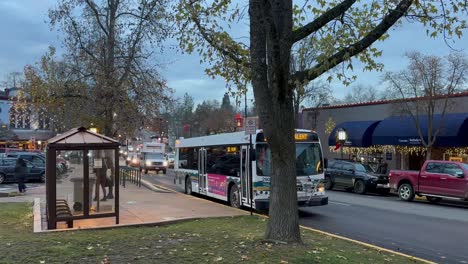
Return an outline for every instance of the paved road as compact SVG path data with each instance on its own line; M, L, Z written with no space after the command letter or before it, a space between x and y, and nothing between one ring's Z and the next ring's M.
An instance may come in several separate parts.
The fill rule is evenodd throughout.
M180 192L184 192L184 188L179 187L173 183L173 178L161 173L157 174L156 173L151 171L151 172L142 176L142 179L149 181L155 184L171 188L171 189L176 190Z
M348 237L437 262L442 263L468 263L468 204L449 204L433 205L424 201L406 202L400 201L396 196L360 195L343 191L329 191L329 205L325 206L301 209L300 214L301 224L307 226ZM162 174L151 174L143 176L143 178L157 184L172 188L182 192L182 188L176 187L172 182L172 178Z
M460 205L434 205L420 201L409 203L401 201L396 197L391 196L385 197L367 195L362 196L351 193L336 191L328 192L330 202L328 206L308 208L301 210L301 224L329 232L341 235L387 248L442 263L468 263L468 207Z

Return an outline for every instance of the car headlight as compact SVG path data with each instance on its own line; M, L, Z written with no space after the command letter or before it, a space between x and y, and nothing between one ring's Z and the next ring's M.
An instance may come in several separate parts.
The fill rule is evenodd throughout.
M163 166L167 166L168 164L168 162L167 161L163 161Z
M135 164L139 162L138 161L137 159L133 159L132 162L133 163Z
M151 166L152 162L151 164L151 161L146 161L146 163L144 163L148 166Z
M325 190L326 189L322 186L318 188L318 192L324 192Z
M128 161L131 161L131 158L129 157L128 156L126 160Z

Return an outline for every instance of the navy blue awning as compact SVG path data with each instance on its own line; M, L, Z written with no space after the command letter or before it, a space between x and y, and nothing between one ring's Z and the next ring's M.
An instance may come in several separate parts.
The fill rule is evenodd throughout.
M348 139L344 145L350 147L368 147L372 145L372 135L374 130L380 121L354 121L350 122L345 122L338 125L334 128L329 137L329 146L336 146L336 136L337 130L341 128L345 130L347 134Z
M392 116L381 121L375 129L372 138L372 143L375 145L397 145L422 146L422 142L419 136L415 123L411 117L412 116ZM455 114L445 114L444 118L439 114L433 116L433 134L441 124L441 127L435 142L433 146L446 147L463 147L468 146L468 113L457 113ZM427 143L429 122L427 116L419 116L419 122L422 135Z

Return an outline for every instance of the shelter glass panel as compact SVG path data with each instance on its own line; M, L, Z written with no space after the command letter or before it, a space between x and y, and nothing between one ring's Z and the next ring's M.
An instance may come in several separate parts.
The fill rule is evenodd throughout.
M83 215L84 209L83 189L84 189L83 158L83 152L81 151L56 151L56 183L57 217L62 217L79 216ZM29 173L34 173L34 169L40 169L36 163Z
M89 162L90 188L94 191L91 192L92 197L91 201L90 214L94 214L111 213L115 212L114 192L115 188L115 154L114 150L90 150L88 154Z

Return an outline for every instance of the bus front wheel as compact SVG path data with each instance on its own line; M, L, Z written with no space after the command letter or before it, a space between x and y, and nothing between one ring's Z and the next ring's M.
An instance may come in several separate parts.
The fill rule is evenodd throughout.
M231 206L235 208L241 208L241 204L239 191L236 185L234 183L230 189L229 195L229 199L230 205Z

